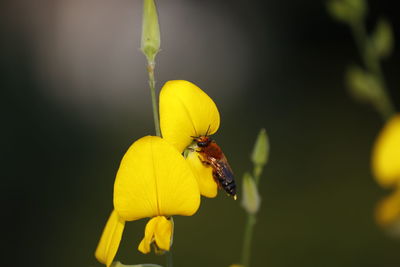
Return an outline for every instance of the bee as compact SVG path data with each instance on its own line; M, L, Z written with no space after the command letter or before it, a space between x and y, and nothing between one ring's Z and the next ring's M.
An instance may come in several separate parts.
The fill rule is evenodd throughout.
M196 142L199 149L197 152L199 153L199 157L202 163L212 167L212 174L214 179L218 185L219 188L223 188L226 192L236 200L237 199L236 190L236 186L234 178L233 172L224 154L221 149L213 139L206 135L204 136L192 137L194 142Z

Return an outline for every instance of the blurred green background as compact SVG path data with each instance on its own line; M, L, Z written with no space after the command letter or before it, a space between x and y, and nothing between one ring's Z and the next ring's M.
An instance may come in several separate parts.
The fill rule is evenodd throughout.
M156 74L158 89L167 80L184 79L194 82L214 99L221 113L221 126L215 138L226 154L240 184L242 174L252 166L249 158L256 135L261 127L266 127L271 143L271 155L260 183L262 204L254 236L252 266L284 267L315 266L400 266L400 240L390 237L373 222L374 204L390 192L380 188L373 179L370 168L370 154L374 140L383 124L378 114L369 106L358 104L350 98L344 85L344 74L348 64L361 62L348 27L332 20L326 12L324 1L217 1L172 0L158 2L162 50L157 59ZM144 56L140 53L141 0L99 1L58 0L16 1L9 0L0 2L0 73L2 122L1 141L3 224L2 238L3 266L101 266L94 258L93 254L107 218L112 208L112 194L114 178L123 154L134 140L154 133ZM203 199L199 210L193 217L175 217L174 256L175 266L227 266L240 260L245 214L239 203L221 194L215 199ZM146 219L128 223L117 258L127 264L150 262L164 264L164 257L140 254L136 249L142 237ZM379 15L386 15L393 24L397 41L400 34L400 23L396 1L369 1L368 27L373 26ZM400 106L399 71L400 49L395 49L394 54L382 63L391 96L398 110Z

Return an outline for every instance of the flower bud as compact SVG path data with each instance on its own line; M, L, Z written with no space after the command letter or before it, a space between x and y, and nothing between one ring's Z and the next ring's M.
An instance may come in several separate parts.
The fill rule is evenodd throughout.
M242 207L250 214L256 214L259 209L261 200L258 191L257 187L253 178L249 173L245 173L243 178L243 182L242 186L243 190L242 196L243 194L242 201Z
M382 89L380 84L376 77L371 73L368 72L357 66L352 65L348 69L346 75L346 83L350 93L356 100L367 103L370 102L378 101L381 96Z
M160 33L158 19L157 10L155 5L154 0L144 0L143 9L142 33L141 46L141 50L144 54L149 62L154 62L156 54L160 51Z
M337 20L341 22L348 23L353 23L353 22L364 18L367 12L367 6L365 0L331 0L327 2L327 8L332 17Z
M384 18L381 18L378 22L372 36L371 40L374 46L375 51L377 55L378 56L382 58L388 57L392 52L393 51L394 43L394 39L392 27L388 20Z
M262 166L266 164L268 159L269 149L269 144L267 135L265 129L261 129L259 133L255 144L253 150L251 159L255 166Z

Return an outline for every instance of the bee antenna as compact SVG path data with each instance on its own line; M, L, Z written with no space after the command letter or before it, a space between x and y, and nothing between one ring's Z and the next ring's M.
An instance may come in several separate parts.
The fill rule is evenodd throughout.
M208 136L208 133L210 129L211 124L210 126L210 123L206 132L205 136Z

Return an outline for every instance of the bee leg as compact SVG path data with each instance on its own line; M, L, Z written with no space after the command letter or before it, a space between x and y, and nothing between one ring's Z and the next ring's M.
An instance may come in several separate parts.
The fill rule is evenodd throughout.
M202 160L203 159L199 156L198 155L199 160L204 164L209 166L212 164L210 162Z
M196 150L195 148L189 147L185 149L189 150L191 152L195 152L199 153L203 151L201 150Z

